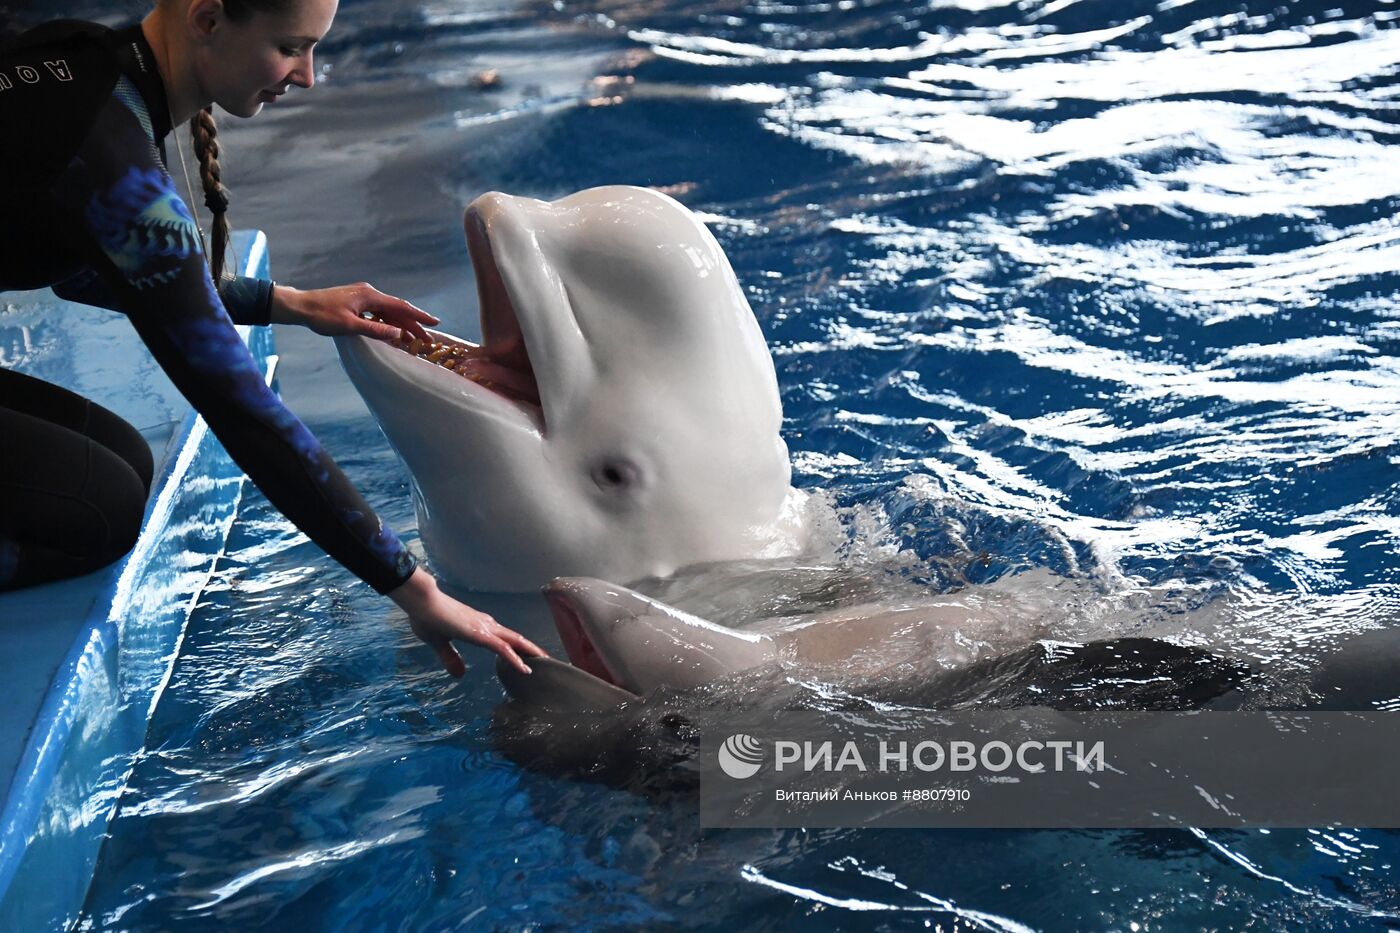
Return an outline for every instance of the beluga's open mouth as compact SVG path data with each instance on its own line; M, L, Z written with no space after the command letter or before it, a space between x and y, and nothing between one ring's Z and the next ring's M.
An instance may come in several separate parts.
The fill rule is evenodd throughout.
M575 666L613 686L620 686L590 637L580 615L581 610L566 586L555 582L543 589L558 632L564 645L567 656Z
M430 331L431 341L407 338L394 343L398 349L463 377L509 400L525 403L542 411L540 390L522 326L506 282L495 259L489 237L487 213L475 207L468 209L464 223L469 254L477 282L481 344L476 344L443 332Z
M487 215L483 210L474 206L468 210L464 222L469 253L476 277L483 353L486 358L472 368L509 391L540 406L540 391L519 315L494 254L489 236Z

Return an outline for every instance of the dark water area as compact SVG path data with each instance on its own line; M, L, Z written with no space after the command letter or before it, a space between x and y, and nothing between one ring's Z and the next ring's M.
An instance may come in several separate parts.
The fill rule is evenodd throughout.
M837 523L824 571L653 581L652 591L695 610L738 618L785 595L817 604L854 591L939 592L1046 571L1076 582L1055 634L1080 639L1153 634L1231 654L1279 697L1296 697L1310 670L1355 635L1400 626L1400 355L1400 172L1396 172L1400 4L935 0L929 3L399 3L351 0L318 53L323 83L223 129L235 224L269 232L275 278L308 287L367 279L438 314L452 333L477 335L475 291L460 228L462 206L487 189L548 199L600 183L659 186L704 218L726 250L775 356L796 483L828 500ZM389 606L330 562L249 489L225 560L198 608L107 844L80 926L93 929L408 929L586 926L1053 930L1256 929L1381 930L1400 926L1400 837L1389 831L701 831L688 793L641 793L518 765L491 726L502 693L480 652L463 684L448 683ZM416 540L405 475L320 337L279 329L283 391L390 523ZM18 24L48 15L139 15L145 4L62 3L5 8ZM503 621L549 637L540 606L528 598L489 604ZM1374 705L1400 707L1399 682Z

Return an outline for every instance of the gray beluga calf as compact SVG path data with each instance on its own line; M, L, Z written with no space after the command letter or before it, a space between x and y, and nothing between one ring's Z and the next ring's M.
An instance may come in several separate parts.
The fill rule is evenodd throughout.
M532 704L557 708L600 708L661 689L688 690L771 664L829 681L841 683L873 682L885 678L915 678L966 666L985 657L1028 645L1045 636L1044 613L1048 594L1059 585L1047 573L1029 573L1016 580L929 598L912 605L861 605L792 618L765 620L744 630L721 626L623 586L588 578L560 578L543 589L571 665L532 658L536 673L526 678L498 665L497 671L511 696Z
M788 451L779 434L782 413L774 367L761 331L723 251L703 223L679 203L654 190L620 186L590 189L550 203L491 192L468 206L463 223L478 285L482 338L480 347L434 331L434 345L405 348L356 336L336 339L345 369L408 469L423 543L435 568L450 584L473 590L524 592L562 575L587 575L627 581L669 574L689 564L789 555L803 546L802 494L791 488Z
M522 675L502 662L495 669L509 695L523 707L587 717L605 711L643 710L660 694L666 711L690 713L714 703L781 708L788 702L807 703L801 684L820 694L829 685L842 696L905 704L959 705L970 702L1020 706L1046 704L1067 708L1196 708L1215 702L1228 708L1248 671L1243 665L1202 649L1139 635L1060 640L1057 620L1093 590L1083 582L1035 569L988 584L900 603L873 603L793 617L775 617L737 628L719 625L633 590L596 579L564 577L543 589L570 663L552 658L531 658L532 675Z

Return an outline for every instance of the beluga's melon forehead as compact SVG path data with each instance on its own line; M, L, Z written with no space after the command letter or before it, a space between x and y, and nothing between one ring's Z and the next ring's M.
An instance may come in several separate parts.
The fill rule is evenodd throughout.
M690 211L670 197L651 189L623 186L594 188L551 202L492 194L481 197L468 210L468 219L479 218L501 261L521 265L535 252L556 280L595 364L590 375L595 382L619 381L629 388L678 393L695 391L686 379L705 379L713 401L762 407L773 416L781 418L776 377L765 340L725 254L707 227ZM763 421L763 431L777 431L777 421Z
M431 346L400 349L353 338L339 341L346 369L410 471L424 544L435 566L449 581L474 589L528 590L560 575L589 575L627 581L670 573L686 564L779 555L801 547L800 494L792 490L776 375L762 333L723 251L705 225L681 204L654 190L616 186L582 192L553 202L489 192L467 207L463 224L478 286L482 341L479 347L440 333Z

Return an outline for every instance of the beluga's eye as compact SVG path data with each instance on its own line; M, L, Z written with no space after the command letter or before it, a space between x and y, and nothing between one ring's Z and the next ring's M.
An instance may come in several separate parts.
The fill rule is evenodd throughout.
M622 457L608 457L596 463L591 470L592 479L599 488L607 492L625 492L638 486L642 479L641 470L631 461Z

